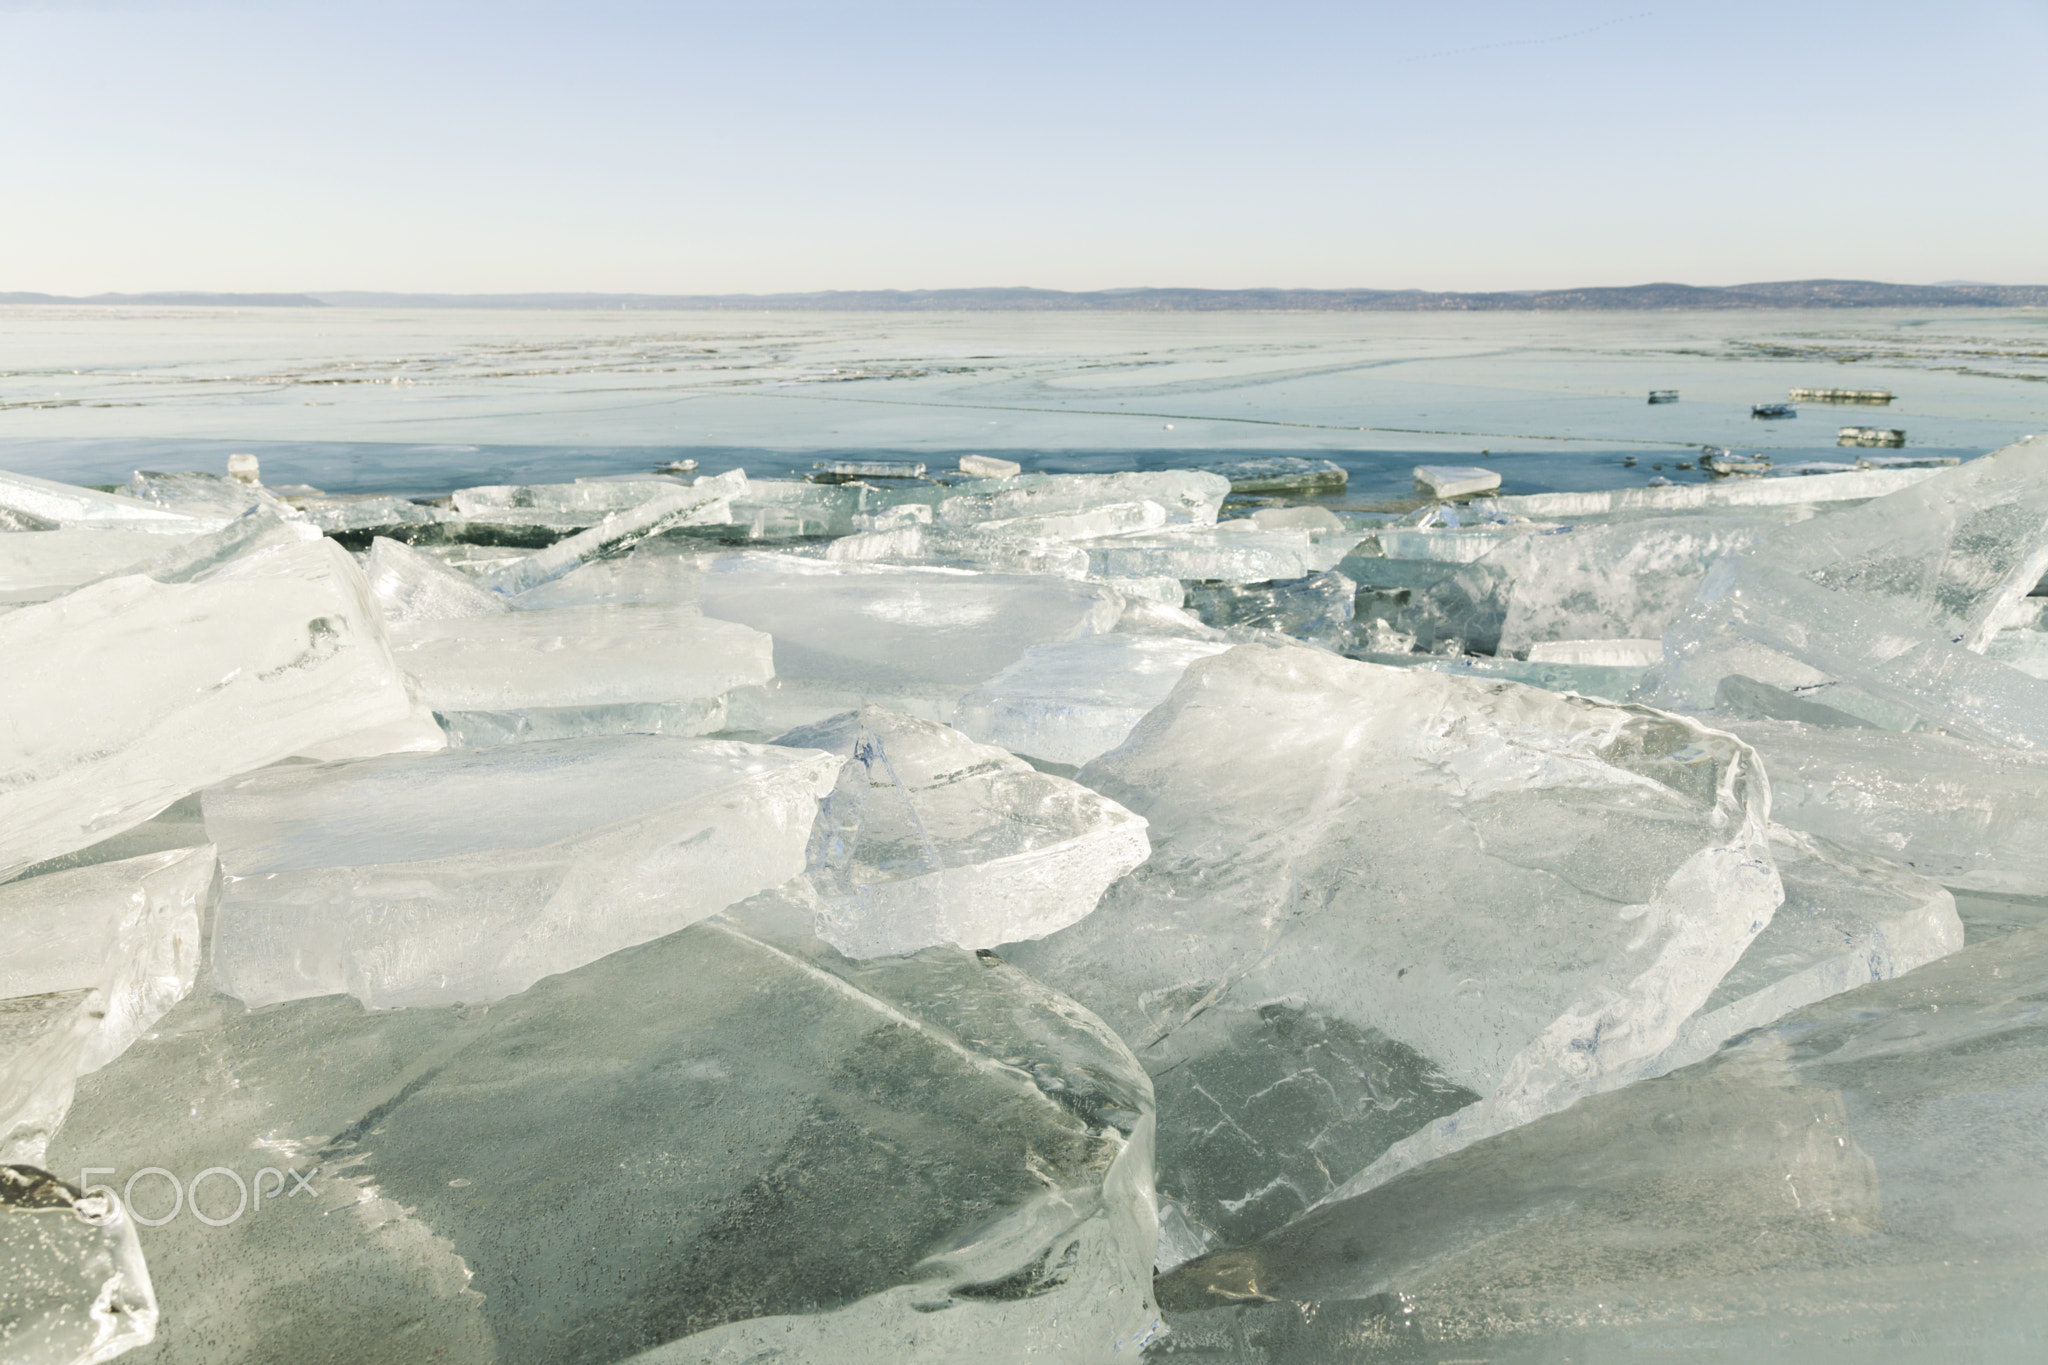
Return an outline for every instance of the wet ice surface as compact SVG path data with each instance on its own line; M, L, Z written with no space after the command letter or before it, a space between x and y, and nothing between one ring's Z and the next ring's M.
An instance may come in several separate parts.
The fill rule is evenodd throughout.
M40 443L0 492L0 1160L29 1171L0 1202L0 1359L628 1361L1548 1359L1683 1348L1801 1359L1817 1346L2039 1355L2038 931L2048 920L2044 442L1965 462L1726 478L1673 468L1676 437L1747 445L1716 416L1846 358L1891 376L1898 423L1976 454L2043 422L2022 319L1076 320L564 319L517 353L446 316L395 367L372 328L209 374L190 361L65 378L121 408L26 406L15 416L108 443ZM227 450L173 439L196 393L224 429L319 438ZM1499 493L1418 499L1416 465L1499 472Z

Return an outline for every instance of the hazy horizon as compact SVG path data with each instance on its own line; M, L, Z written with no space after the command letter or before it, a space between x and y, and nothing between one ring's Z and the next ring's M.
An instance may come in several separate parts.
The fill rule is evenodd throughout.
M1419 13L1384 5L1033 7L831 3L350 6L3 1L0 34L16 58L0 111L17 130L1 234L11 290L73 295L154 291L725 294L991 287L991 279L1069 291L1142 287L1506 291L1825 278L1906 281L2048 279L2039 226L2048 200L2032 132L2048 121L2048 13L2006 0L1979 0L1935 13L1899 4L1726 5L1708 13L1578 1L1532 10L1494 0Z

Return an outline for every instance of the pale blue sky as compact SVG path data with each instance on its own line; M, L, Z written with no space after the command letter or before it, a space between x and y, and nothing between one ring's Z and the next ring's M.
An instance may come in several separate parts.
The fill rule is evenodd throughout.
M168 5L0 3L0 290L276 289L723 291L1026 284L1067 289L1138 285L1490 288L1815 277L2048 283L2048 15L2042 1L1445 4L837 3Z

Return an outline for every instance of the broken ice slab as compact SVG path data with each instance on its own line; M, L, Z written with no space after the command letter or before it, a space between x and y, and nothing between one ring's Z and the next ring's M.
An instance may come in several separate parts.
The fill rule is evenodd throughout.
M819 895L815 931L838 951L856 959L905 954L941 943L979 950L1042 937L1087 916L1109 884L1144 861L1149 851L1144 820L1079 784L1033 769L1029 764L945 726L875 706L782 735L775 743L827 751L845 760L812 832L807 872Z
M1343 467L1327 460L1294 456L1245 459L1203 466L1203 471L1220 475L1228 480L1232 494L1315 496L1343 493L1347 485L1349 475Z
M1075 995L1129 1039L1158 1083L1164 1132L1209 1132L1180 1170L1162 1149L1161 1188L1195 1229L1237 1238L1278 1225L1365 1168L1395 1140L1462 1105L1464 1135L1497 1131L1629 1078L1638 1063L1661 1052L1769 921L1781 894L1766 842L1768 790L1755 754L1737 740L1679 717L1499 683L1359 663L1307 648L1245 645L1196 663L1122 746L1085 767L1079 778L1151 821L1152 860L1112 888L1095 914L1042 942L1005 950L1024 969ZM1332 1078L1336 1091L1396 1116L1386 1120L1342 1110L1247 1145L1231 1136L1239 1114L1215 1104L1216 1085L1247 1098L1282 1085L1302 1098L1322 1089L1314 1077L1368 1047L1413 1088L1362 1097L1354 1080ZM1339 1155L1316 1141L1319 1130L1359 1117ZM1295 1021L1276 1039L1260 1009L1284 1000Z
M195 538L198 532L176 534L118 530L81 529L40 531L26 534L0 533L0 606L46 601L159 554L168 547Z
M59 529L116 529L151 532L192 533L215 529L229 519L225 514L197 517L137 499L0 470L0 507Z
M1333 569L1363 536L1363 531L1323 535L1299 529L1267 530L1244 518L1209 526L1167 527L1158 532L1085 542L1092 574L1105 577L1165 577L1233 583L1250 583L1300 578Z
M1163 509L1169 524L1211 525L1231 487L1221 476L1196 471L1178 470L1105 474L1021 475L990 488L969 487L945 497L938 505L939 522L960 529L980 522L1080 513L1115 504L1154 502Z
M2009 894L2048 896L2048 813L2039 796L2048 789L2048 756L1999 746L1984 746L1937 734L1899 734L1780 721L1735 720L1727 723L1759 750L1772 779L1774 820L1899 864L1946 886Z
M1128 502L1112 503L1073 512L1035 514L975 522L967 528L977 535L1013 536L1029 539L1082 540L1157 530L1167 523L1167 513L1161 505L1149 499Z
M1616 516L1726 508L1798 507L1844 501L1857 501L1889 495L1933 476L1934 470L1908 469L1813 475L1804 477L1727 480L1698 484L1501 496L1475 500L1471 505L1475 511L1538 518Z
M1468 678L1520 683L1554 692L1568 692L1618 703L1625 703L1650 670L1645 667L1528 661L1497 657L1428 655L1380 650L1377 642L1400 643L1400 638L1384 630L1384 622L1374 621L1357 635L1361 647L1348 652L1353 656L1378 664L1414 668Z
M12 1365L86 1365L109 1360L154 1339L159 1310L134 1224L117 1199L104 1190L82 1190L31 1164L0 1164L0 1359Z
M202 916L211 897L215 868L214 849L204 845L54 872L0 884L0 941L8 946L0 961L0 1010L16 1025L0 1048L0 1161L38 1161L69 1104L75 1077L104 1065L118 1055L191 989L199 957Z
M324 496L289 499L315 526L325 533L356 532L434 525L448 520L447 514L404 498L385 496L357 497Z
M609 513L598 524L525 557L482 569L478 578L488 588L510 596L527 592L588 562L624 553L647 538L681 526L729 521L732 498L746 489L745 472L736 470L724 475L699 479L695 483L620 512Z
M1898 864L1859 853L1816 836L1774 824L1770 838L1772 856L1785 889L1784 903L1666 1050L1642 1065L1643 1076L1659 1075L1703 1059L1730 1038L1810 1004L1875 981L1887 980L1962 949L1965 929L1950 891Z
M1616 639L1572 639L1539 641L1528 646L1526 658L1529 662L1592 666L1620 669L1646 669L1662 661L1662 639Z
M979 478L996 479L1013 477L1021 473L1021 465L1013 461L976 454L960 456L957 466L959 472Z
M772 480L750 479L731 504L731 529L755 540L846 535L863 528L859 522L864 515L889 508L900 497L918 495L937 497L945 491L936 486L885 490L861 484L831 485L799 480Z
M487 518L494 512L511 509L596 514L628 510L658 498L668 497L689 486L688 481L662 476L650 476L627 480L579 481L564 484L479 486L457 490L452 494L453 509L462 516Z
M1698 516L1571 528L1552 533L1518 538L1487 555L1455 589L1473 600L1492 599L1500 618L1496 649L1519 653L1545 641L1659 638L1690 606L1711 565L1721 557L1753 549L1775 529L1770 522L1727 516ZM1468 627L1467 638L1484 634Z
M1906 430L1856 426L1842 426L1838 432L1838 446L1851 447L1903 447L1906 443Z
M1781 528L1756 552L1756 558L1783 572L1799 575L1833 592L1882 604L1898 619L1971 651L1980 651L1996 632L2015 622L2017 609L2048 568L2048 438L2028 438L1880 499Z
M1143 716L1165 699L1190 663L1230 648L1229 642L1155 637L1115 633L1034 646L1016 662L962 697L954 725L975 740L1037 759L1078 766L1120 745Z
M840 460L813 463L814 477L822 482L866 478L922 479L926 471L925 463L910 461Z
M1230 1343L1259 1341L1268 1361L1342 1359L1363 1339L1408 1342L1425 1357L1604 1360L1701 1351L1744 1361L2030 1359L2048 1326L2040 1285L2048 1253L2048 1180L2038 1135L2048 1123L2048 935L2036 929L1975 946L1903 976L1837 996L1735 1040L1709 1061L1605 1095L1420 1168L1360 1197L1325 1207L1260 1241L1189 1262L1157 1285L1179 1350L1231 1360Z
M412 708L365 582L345 550L317 539L264 555L251 573L166 585L136 575L108 579L58 599L0 616L0 718L0 877L130 828L192 790L299 752L311 744L404 718Z
M1984 650L1985 657L2014 668L2035 678L2048 679L2048 630L2020 628L2003 630L1991 638Z
M265 503L275 505L277 501L256 483L235 476L192 471L164 472L136 470L119 492L170 512L201 518L234 519Z
M219 847L224 881L212 952L219 987L252 1006L346 991L372 1008L491 1000L625 946L669 933L801 872L817 799L831 789L840 760L802 750L683 738L634 736L542 743L264 770L208 790L204 797L207 831Z
M221 997L191 1000L114 1066L89 1078L52 1156L59 1168L117 1167L99 1178L120 1189L144 1165L190 1177L219 1165L265 1193L261 1208L214 1227L187 1213L148 1231L168 1360L428 1359L513 1365L654 1360L942 1361L1131 1359L1152 1328L1151 1090L1126 1048L1086 1011L996 960L953 949L852 964L815 941L804 920L782 933L750 907L552 977L488 1008L363 1012L349 999L310 1000L246 1014ZM190 1193L215 1221L234 1211L234 1182L215 1175ZM135 1184L136 1211L161 1218L169 1188L155 1175Z
M2048 683L1924 631L1922 623L1881 598L1835 591L1767 563L1762 550L1741 560L1724 560L1708 575L1692 608L1672 626L1665 636L1665 664L1646 679L1637 700L1699 713L1715 707L1723 679L1736 675L1788 690L1894 732L1934 728L1974 742L2034 749L2048 747Z
M775 680L759 704L766 708L756 728L771 732L835 715L865 698L947 720L959 695L1009 666L1033 645L1104 632L1116 624L1121 601L1097 586L1059 578L836 563L781 555L745 554L711 559L699 586L699 602L707 617L742 623L773 636Z
M1468 498L1496 490L1500 487L1501 479L1497 472L1480 467L1427 465L1414 467L1413 476L1417 490L1434 499Z
M1327 508L1316 506L1261 507L1249 514L1249 519L1261 529L1296 529L1314 532L1337 533L1345 529L1344 522Z
M435 711L503 711L534 707L574 707L713 699L739 687L759 686L773 677L770 637L746 626L703 616L690 607L656 604L621 604L517 611L493 616L405 621L389 628L393 655L423 703Z
M481 748L495 745L622 735L702 736L729 728L730 703L725 694L665 702L642 702L550 707L530 707L505 711L455 710L437 712L429 722L439 743L420 746L425 750L443 747Z
M481 587L471 578L410 547L382 536L373 539L363 566L369 585L387 624L425 620L441 620L501 615L513 610L506 597Z
M1185 608L1207 625L1222 630L1272 631L1341 651L1351 644L1351 623L1355 610L1357 585L1341 573L1325 572L1298 579L1252 584L1194 582L1185 589Z
M625 555L588 562L561 576L507 600L523 609L575 606L638 604L695 605L700 572L699 555L659 540L644 543ZM464 572L460 566L450 565L458 572Z

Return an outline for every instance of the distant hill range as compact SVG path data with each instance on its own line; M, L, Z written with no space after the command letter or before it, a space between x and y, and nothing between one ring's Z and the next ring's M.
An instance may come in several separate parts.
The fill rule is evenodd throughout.
M587 293L443 294L344 291L277 294L170 292L69 297L34 293L0 293L0 304L271 307L358 307L635 310L968 311L1569 311L2048 307L2048 287L1959 283L1921 286L1847 280L1807 280L1709 287L1662 283L1617 287L1475 293L1355 289L1342 290L1137 288L1079 292L1018 288L835 291L734 295L676 295Z

